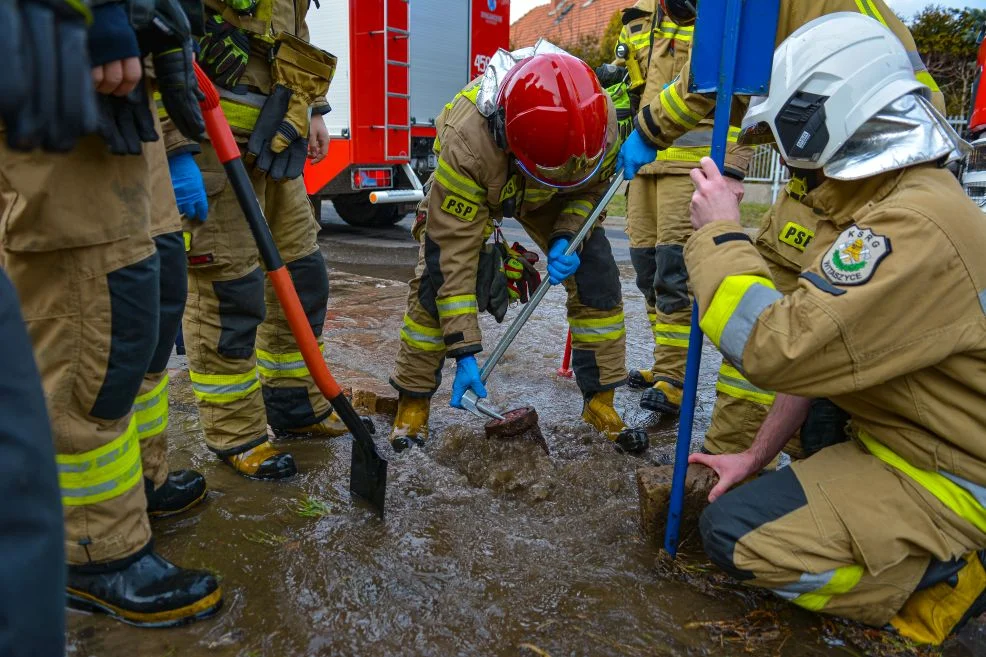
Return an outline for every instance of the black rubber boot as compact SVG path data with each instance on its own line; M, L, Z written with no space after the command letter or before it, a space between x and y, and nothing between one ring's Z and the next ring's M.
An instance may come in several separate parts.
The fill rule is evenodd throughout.
M640 407L645 410L670 415L678 415L683 397L682 384L663 377L658 377L652 387L641 395Z
M211 573L180 568L154 552L150 545L134 557L114 563L95 566L69 566L67 581L67 601L69 607L80 610L103 613L128 624L144 627L171 627L181 625L211 616L222 606L222 593L216 578Z
M424 448L425 444L425 441L413 436L401 436L391 440L391 445L396 453L400 453L412 447Z
M628 387L632 389L646 389L652 387L654 383L653 376L650 370L630 370L628 373Z
M180 470L169 473L165 482L156 491L150 478L144 477L148 516L155 518L161 518L179 514L189 509L204 500L207 489L206 481L203 475L193 470Z
M637 428L625 428L619 435L616 441L616 447L618 451L624 452L633 455L639 455L646 451L649 447L649 438L645 430Z

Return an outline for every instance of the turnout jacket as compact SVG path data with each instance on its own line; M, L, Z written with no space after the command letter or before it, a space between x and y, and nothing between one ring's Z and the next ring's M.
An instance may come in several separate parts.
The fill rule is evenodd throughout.
M719 221L701 228L689 241L684 254L700 309L702 328L730 361L756 386L806 397L827 397L850 414L856 438L875 455L911 475L906 466L941 475L974 494L982 527L986 527L986 410L986 230L982 215L948 171L930 163L853 182L826 180L801 200L820 216L796 290L785 297L775 290L766 264L738 225Z
M448 104L436 121L437 137L434 148L438 158L437 168L429 180L427 193L419 205L414 235L424 243L426 270L437 292L437 310L448 355L454 357L480 352L482 348L476 292L478 262L481 248L503 216L511 216L528 225L535 223L552 241L559 237L572 237L578 232L608 187L620 145L615 107L608 97L609 113L607 147L599 173L585 184L575 189L558 190L542 185L523 174L506 151L496 144L487 119L476 108L479 80L474 80Z
M649 105L668 85L676 83L677 75L690 66L690 56L695 26L680 26L664 16L653 0L641 0L634 7L623 11L624 24L617 44L624 44L637 62L645 80L640 100L642 106ZM657 161L640 169L641 174L688 174L703 157L710 156L713 130L712 114L698 122L694 130L677 138L668 148L658 153ZM728 175L741 179L748 173L753 152L752 148L737 145L739 125L732 125L729 131L725 170Z
M716 96L689 92L689 80L691 65L690 54L688 63L677 68L679 74L675 82L660 90L640 111L633 122L644 138L660 150L670 148L678 138L700 125L702 121L714 114ZM918 79L932 89L934 105L944 114L944 98L917 51L913 38L906 27L887 6L883 0L781 0L776 42L777 46L803 25L819 17L836 12L859 12L878 20L894 32L907 50ZM748 97L735 97L732 109L732 125L739 125L749 103Z

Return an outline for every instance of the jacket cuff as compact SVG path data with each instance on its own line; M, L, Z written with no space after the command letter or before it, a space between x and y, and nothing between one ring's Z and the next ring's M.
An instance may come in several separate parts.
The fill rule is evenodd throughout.
M473 327L460 330L453 326L445 326L444 339L447 356L453 358L465 355L479 353L482 349L482 336L478 324L478 315L471 315ZM454 324L459 324L465 316L454 317Z
M743 182L745 179L745 173L731 167L727 164L724 168L723 173L724 176Z
M201 154L202 150L199 144L191 143L189 144L181 144L174 147L167 151L167 155L169 158L186 153L193 155Z
M482 344L473 344L448 350L447 355L448 358L457 359L469 355L474 355L480 353L482 350Z
M662 139L659 126L654 122L650 112L649 106L645 105L633 119L633 125L644 141L652 147L660 150L664 150L670 147L671 143Z

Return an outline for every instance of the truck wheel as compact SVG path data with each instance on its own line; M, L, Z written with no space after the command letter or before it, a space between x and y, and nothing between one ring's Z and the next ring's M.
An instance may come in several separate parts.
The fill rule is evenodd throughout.
M399 211L398 205L392 204L386 204L376 205L371 203L369 199L369 193L358 193L336 196L331 199L337 213L347 224L357 227L363 227L374 228L391 226L399 222L404 217Z

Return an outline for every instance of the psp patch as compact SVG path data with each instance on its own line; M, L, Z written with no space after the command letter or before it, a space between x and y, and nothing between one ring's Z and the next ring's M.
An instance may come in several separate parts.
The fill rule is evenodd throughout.
M441 206L444 211L466 222L472 222L475 218L478 212L479 206L457 196L449 194L443 201Z
M815 232L790 220L782 229L778 236L779 241L789 245L800 251L804 252L815 236Z
M862 285L870 280L881 261L893 251L888 237L875 234L872 230L853 225L842 233L831 248L824 255L821 265L823 273L832 283L842 286Z

